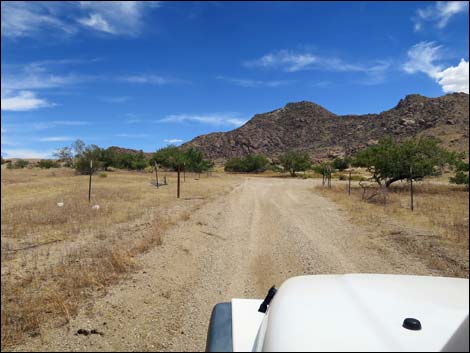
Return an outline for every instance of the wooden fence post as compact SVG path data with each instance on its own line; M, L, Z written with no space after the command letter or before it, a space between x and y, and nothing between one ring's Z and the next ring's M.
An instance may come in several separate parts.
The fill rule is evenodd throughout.
M414 211L414 196L413 183L412 168L410 165L410 191L411 211Z
M93 169L92 164L92 160L90 160L90 166L89 183L89 187L88 200L90 204L91 201L91 193L92 177Z
M180 198L180 169L181 169L180 165L178 165L177 170L177 198Z
M156 180L157 188L159 188L158 172L158 168L156 160L155 162L155 168Z
M351 191L351 171L349 171L349 180L348 191L348 195L350 195Z
M328 167L328 188L332 189L331 188L331 169L332 168Z

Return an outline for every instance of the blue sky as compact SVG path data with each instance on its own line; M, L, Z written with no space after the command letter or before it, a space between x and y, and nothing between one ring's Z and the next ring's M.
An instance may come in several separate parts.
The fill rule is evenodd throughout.
M255 114L274 110L290 102L305 100L313 101L338 114L376 113L391 108L407 94L416 93L433 97L456 91L468 92L469 17L468 2L136 2L1 2L1 95L2 157L48 158L56 148L69 145L77 138L103 147L118 146L153 151L170 143L180 143L205 133L231 130L241 125Z

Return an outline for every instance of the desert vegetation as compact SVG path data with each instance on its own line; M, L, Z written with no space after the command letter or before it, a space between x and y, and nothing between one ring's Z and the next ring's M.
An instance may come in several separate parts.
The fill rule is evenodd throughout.
M119 170L106 173L107 177L94 178L90 204L88 200L88 175L78 175L71 168L49 169L33 168L8 170L2 169L1 180L1 234L2 302L1 315L1 329L2 351L21 341L26 337L38 335L40 325L49 321L56 325L64 325L74 316L80 306L95 293L105 293L107 286L121 279L127 273L135 268L135 257L162 242L162 232L177 221L189 219L189 212L207 199L229 189L231 185L229 181L216 176L197 178L196 174L190 173L182 187L184 198L179 201L175 198L176 178L174 171L162 171L169 184L158 189L150 184L154 174Z
M227 161L224 168L226 172L258 173L263 172L267 170L269 166L269 160L265 156L261 155L249 155L243 158L232 158Z

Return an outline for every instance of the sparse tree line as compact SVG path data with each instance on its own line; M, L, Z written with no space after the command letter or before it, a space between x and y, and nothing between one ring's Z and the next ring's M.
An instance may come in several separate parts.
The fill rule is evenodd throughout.
M151 156L146 155L142 150L136 153L124 153L115 151L111 149L105 149L93 144L88 146L82 140L77 140L69 147L65 147L58 149L54 156L66 166L75 168L78 173L86 174L90 172L90 161L93 161L93 170L108 170L112 168L132 170L143 170L149 167L152 168L156 166L163 167L172 170L184 170L199 173L205 172L213 167L213 163L205 159L201 152L193 148L183 150L173 145L168 146L158 150Z
M392 138L381 139L378 144L367 147L358 152L353 156L315 163L313 163L306 152L296 151L289 151L279 156L275 163L263 155L252 155L228 159L225 164L225 171L229 172L252 173L260 173L267 170L288 172L293 177L299 172L312 170L326 178L331 176L331 172L342 171L351 167L363 167L372 175L372 179L381 186L387 188L392 184L401 180L421 180L425 177L440 175L445 167L454 170L455 175L449 179L451 183L469 185L469 163L464 161L464 154L449 151L442 147L437 139L428 137L421 137L398 141ZM110 149L105 149L93 144L87 146L82 140L76 140L71 146L58 149L54 155L58 160L41 160L35 165L41 168L54 168L62 166L75 168L78 173L86 174L90 172L90 161L93 160L93 170L107 170L111 167L120 169L137 170L143 170L148 167L158 166L173 170L183 170L200 173L210 170L215 165L212 161L205 159L202 153L195 148L184 149L171 145L158 150L150 157L141 151L135 154L125 153L120 153ZM29 161L20 159L13 162L2 158L1 163L8 163L8 169L18 169L28 167Z
M427 137L421 137L397 141L391 137L380 140L378 144L364 148L353 156L342 158L336 158L332 161L326 162L313 163L307 153L299 151L289 151L278 156L278 163L270 162L266 157L259 155L250 155L243 158L230 158L225 165L225 170L229 172L257 173L269 170L275 170L280 166L284 172L289 172L292 177L296 176L296 172L312 170L324 177L331 177L331 172L342 171L351 167L363 167L372 175L372 179L380 186L387 188L395 182L403 180L413 180L418 181L428 176L439 176L445 168L454 169L455 177L450 178L450 182L458 184L469 184L469 164L464 161L465 155L461 153L451 152L440 146L438 139Z

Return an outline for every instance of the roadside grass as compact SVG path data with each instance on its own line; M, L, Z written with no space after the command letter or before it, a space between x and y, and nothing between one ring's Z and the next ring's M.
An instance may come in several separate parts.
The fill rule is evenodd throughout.
M5 350L19 343L27 337L40 335L42 324L65 325L76 314L83 303L97 293L105 293L107 287L123 278L136 267L135 257L163 243L162 235L170 226L189 219L192 211L208 198L224 193L231 187L233 178L222 178L217 175L211 177L203 176L199 179L194 175L187 173L186 182L182 184L182 199L176 199L176 178L174 173L160 172L161 179L166 174L169 185L157 188L149 183L155 179L155 174L123 171L108 172L106 178L93 177L92 192L92 202L88 204L88 176L77 176L71 169L41 170L36 169L2 170L1 181L1 278L2 282L1 299L1 349ZM92 209L92 205L99 205L99 209Z
M363 200L363 190L357 183L353 183L350 197L348 193L348 182L335 181L330 189L320 186L314 189L347 210L352 222L367 228L374 234L398 245L406 252L411 252L426 262L429 267L437 274L446 276L469 277L469 194L465 187L429 181L414 183L414 211L411 211L409 188L408 183L400 183L391 187L389 192L367 201ZM379 191L376 186L371 186L365 195L371 195Z

